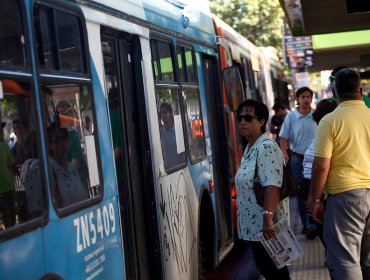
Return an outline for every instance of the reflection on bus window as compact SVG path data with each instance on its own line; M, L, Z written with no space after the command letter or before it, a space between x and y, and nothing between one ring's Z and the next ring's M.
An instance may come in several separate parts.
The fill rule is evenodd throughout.
M82 49L82 35L80 19L78 17L47 7L40 5L34 5L34 22L38 44L37 43L39 62L41 68L49 70L58 70L82 73L86 73L86 67L84 62ZM56 34L53 33L55 29Z
M18 66L22 67L26 67L25 44L25 39L23 30L22 25L20 8L17 1L13 0L4 0L1 2L0 17L0 27L1 25L0 34L0 65L10 67Z
M194 58L194 54L192 50L188 48L182 47L178 47L177 50L178 54L177 56L181 81L187 83L196 83L197 81L195 67L194 62L193 64Z
M122 131L123 123L123 118L120 107L121 103L120 88L119 90L120 80L120 75L117 69L118 69L117 61L115 57L118 51L114 39L110 38L104 38L102 41L102 48L104 64L106 91L108 94L108 99L110 122L111 126L112 140L116 170L117 181L120 191L123 187L124 181L124 176L123 171L124 167L123 163L123 135ZM120 192L120 198L123 202L123 192Z
M52 123L47 129L47 144L49 155L49 161L52 177L54 181L54 197L57 207L60 208L85 200L89 197L88 190L85 185L83 185L80 175L76 167L72 163L67 161L66 154L70 146L69 140L70 138L68 130L65 128L61 128L59 123Z
M205 157L205 142L200 102L198 85L197 81L195 57L192 49L180 46L181 47L177 47L178 55L178 63L180 70L182 85L181 83L182 91L183 103L185 107L184 111L185 113L186 132L187 136L190 158L191 162L194 163Z
M175 78L174 67L174 56L172 52L172 47L170 43L153 40L152 39L151 44L152 61L154 70L154 77L156 81L156 97L158 113L158 117L164 165L167 173L173 172L185 164L186 160L184 135L183 134L183 126L180 107L179 92L179 85ZM182 54L178 59L185 61L185 59ZM184 68L181 74L179 75L187 75L182 73L186 73Z
M204 131L202 117L199 95L199 91L196 89L187 89L182 92L185 98L186 112L186 121L187 135L189 147L190 158L193 163L205 157L206 152L205 145Z
M158 109L159 124L161 141L164 162L166 170L173 168L180 165L184 163L186 159L185 154L185 147L183 133L182 122L181 118L179 105L178 94L176 90L172 90L172 91L168 89L164 90L157 89L156 96L157 97Z
M37 192L40 203L40 207L35 211L30 207L29 196L29 186L27 176L31 168L30 162L33 162L32 166L39 162L36 134L36 122L32 107L33 103L31 96L29 83L21 82L14 80L4 79L0 81L3 91L4 97L0 101L1 130L0 191L0 211L2 215L0 222L0 228L7 228L24 222L42 215L45 205L45 194L43 182L38 172L34 178L38 183L32 186Z
M154 72L156 80L167 81L175 81L174 69L172 55L172 51L171 46L169 43L153 40L151 42L152 49L153 63Z
M53 154L61 151L54 150L51 141L52 137L47 139L49 144L48 149L51 166L57 161L62 167L64 163L64 171L69 174L73 174L76 169L79 181L88 197L94 197L100 193L100 181L97 167L96 148L93 130L91 135L86 134L86 128L85 120L90 119L90 125L93 129L94 125L92 111L92 101L90 92L87 86L72 84L49 84L43 86L43 92L47 113L48 111L49 126L54 123L67 134L67 139L57 139L65 149L64 154L65 162L56 160ZM63 184L66 186L58 186L64 182L56 178L57 187L54 188L54 196L56 202L58 196L63 197L63 195L57 193L59 188L68 188L68 181ZM73 198L64 198L68 201L78 202ZM62 207L67 206L62 202L56 205ZM57 129L57 134L62 132ZM80 199L85 196L79 195ZM56 177L54 173L50 175Z

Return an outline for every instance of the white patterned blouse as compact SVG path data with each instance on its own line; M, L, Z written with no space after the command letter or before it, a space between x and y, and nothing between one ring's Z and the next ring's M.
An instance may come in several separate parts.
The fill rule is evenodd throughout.
M279 146L272 140L268 137L267 133L263 133L256 141L252 147L247 146L243 155L240 166L237 172L235 179L237 191L237 200L238 234L241 239L252 241L259 241L258 235L262 232L263 221L262 208L257 203L253 189L253 180L256 163L257 151L258 149L258 173L259 181L262 186L274 186L281 187L283 176L283 156ZM285 218L289 221L289 199L287 198L279 202L274 215L274 222L280 221L278 220Z

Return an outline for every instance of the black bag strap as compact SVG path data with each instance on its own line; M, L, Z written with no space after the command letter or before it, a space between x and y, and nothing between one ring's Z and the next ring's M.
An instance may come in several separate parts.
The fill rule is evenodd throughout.
M259 147L255 150L257 150L256 159L255 169L254 174L253 180L254 182L257 178L258 174L258 157ZM264 140L260 143L260 145L264 142L270 140L269 138Z

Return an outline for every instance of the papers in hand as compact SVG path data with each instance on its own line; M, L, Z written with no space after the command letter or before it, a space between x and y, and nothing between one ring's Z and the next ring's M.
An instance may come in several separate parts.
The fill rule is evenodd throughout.
M274 225L276 233L274 237L268 240L265 239L262 232L259 236L261 242L265 248L278 269L279 269L290 263L297 258L303 254L303 250L298 242L296 237L291 229L287 220L286 219L282 219Z

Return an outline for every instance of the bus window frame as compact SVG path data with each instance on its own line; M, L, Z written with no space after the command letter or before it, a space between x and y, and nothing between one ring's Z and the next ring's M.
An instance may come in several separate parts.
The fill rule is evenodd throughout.
M250 57L242 55L241 58L241 68L243 72L245 81L245 86L249 85L249 88L245 87L244 90L245 98L248 99L253 98L253 93L255 90L254 79L253 75L254 75L252 68Z
M194 139L189 135L187 127L186 127L184 132L186 137L185 138L186 147L188 158L191 164L193 165L204 160L207 156L206 147L206 143L204 127L204 122L203 111L201 101L199 81L198 67L196 59L196 53L192 45L182 40L177 39L175 47L176 52L175 56L176 58L175 65L176 63L176 69L179 73L180 70L177 59L178 55L178 50L181 49L181 50L188 49L192 52L192 63L195 77L196 81L192 82L185 81L184 83L180 78L179 80L181 99L181 103L183 114L183 122L186 126L187 121L187 117L185 113L186 102L184 99L184 90L192 90L196 89L198 92L198 97L200 112L202 123L202 128L204 144L204 149L202 155L193 159L192 158L189 140L189 138ZM185 52L181 52L181 58L184 65L185 62L185 71L187 80L188 80L188 72L186 67Z
M29 33L25 23L28 17L26 11L25 2L16 0L19 7L20 8L21 22L23 28L25 43L26 67L14 66L9 67L5 65L0 64L0 79L8 79L22 82L26 82L30 84L30 97L33 101L33 105L31 108L36 117L35 122L36 130L42 131L41 123L37 113L37 104L39 100L39 97L36 93L37 84L35 84L34 76L36 76L35 69L32 65L31 59L32 53L31 47L32 49L30 37L34 35ZM40 175L45 195L45 204L43 213L40 216L16 225L8 229L0 231L0 243L4 241L12 239L44 226L48 223L50 215L50 200L47 177L44 171L45 171L46 166L43 160L43 146L44 140L39 133L36 133L36 141L39 164L41 171Z
M40 175L42 183L42 187L45 193L45 203L44 208L42 214L38 217L30 219L22 223L16 225L8 229L0 231L0 242L11 239L29 232L39 227L45 226L49 220L50 199L48 189L48 184L46 179L46 175L44 171L46 166L43 160L42 143L42 138L39 133L35 133L36 137L37 153L41 172ZM31 109L37 118L37 113L36 102L37 96L35 92L35 85L32 79L33 76L31 72L27 75L21 75L17 72L11 72L3 73L0 69L0 78L15 80L21 82L26 82L30 84L30 98L34 99L33 105ZM38 117L35 121L35 126L36 130L41 130L40 125Z
M96 102L94 92L93 82L91 72L90 56L86 26L86 20L81 10L73 3L56 1L56 3L51 3L50 0L45 1L38 1L37 5L47 5L49 8L62 11L70 15L73 15L79 18L80 29L81 33L81 44L83 59L86 69L86 73L82 74L83 73L49 70L43 70L39 65L37 50L35 50L35 55L37 62L37 75L39 83L39 92L40 98L44 96L41 92L41 84L53 84L72 83L79 85L83 85L88 87L90 93L93 115L93 121L97 125L96 107ZM48 168L47 176L48 186L53 207L58 217L63 218L73 214L103 201L105 189L102 171L102 165L99 136L99 126L96 125L94 137L98 169L99 171L99 194L96 196L77 203L60 208L56 207L53 197L54 187L52 184L53 180ZM46 130L47 126L45 112L42 112L42 120L44 129L43 133L46 137ZM33 38L37 37L35 33L33 11L34 5L32 5L31 10L32 10L31 14L32 16L31 21L33 32ZM41 101L41 105L43 109L46 104ZM48 153L46 150L46 160L48 164ZM45 139L45 145L47 145L46 138Z
M156 80L155 77L154 70L153 57L151 57L152 61L151 64L153 72L153 78L155 90L155 98L157 102L156 92L157 88L161 88L176 89L178 93L179 106L182 124L182 132L183 138L185 145L185 160L179 164L170 167L165 169L167 175L179 170L187 166L188 158L188 150L187 136L184 126L185 115L184 110L181 84L178 64L177 57L177 46L174 41L175 39L169 35L160 33L155 31L150 31L150 48L152 52L152 41L159 41L164 42L169 44L171 49L171 54L173 62L173 67L174 79L171 84L168 80ZM162 158L164 163L164 154L162 150ZM160 149L162 149L162 144ZM161 138L160 141L162 143Z
M67 71L58 69L44 68L40 67L39 62L39 58L38 53L36 48L35 52L35 56L38 67L38 71L39 75L43 74L47 75L48 74L52 76L59 76L66 77L64 76L79 78L77 77L83 78L90 79L92 84L91 73L90 54L87 42L88 42L87 32L86 27L86 20L81 10L73 3L57 1L44 0L40 0L32 3L31 10L31 21L33 34L33 38L35 38L35 43L37 38L36 33L34 11L36 5L45 7L65 13L69 15L77 17L79 20L78 22L81 33L81 55L83 59L82 62L86 72L85 73L79 72ZM59 39L58 38L54 40L58 45L54 47L53 51L53 55L56 55L58 58L58 66L60 69L60 65L59 47ZM57 37L56 27L54 22L54 27L51 31L53 35ZM55 14L53 11L53 18L55 22Z
M31 73L32 71L30 58L31 60L31 53L30 48L31 50L29 29L26 28L25 19L27 19L26 9L24 1L16 0L11 0L16 2L19 8L20 13L20 23L23 28L22 29L24 37L25 43L24 49L25 53L25 58L24 56L26 66L20 67L21 66L6 65L0 64L0 68L3 69L8 70L10 73L14 71L15 72L19 73L19 70L24 70L21 72L27 73ZM0 73L4 71L0 70Z
M199 80L198 76L196 58L195 51L191 44L187 44L183 41L177 39L177 41L175 47L175 54L177 67L178 75L178 80L181 87L183 85L188 86L195 86L199 88ZM192 53L192 60L193 70L194 68L195 81L193 81L189 82L189 75L188 71L186 67L186 63L185 52L181 52L181 56L182 62L185 67L185 71L186 81L182 81L180 73L180 68L178 64L178 60L177 59L179 54L178 51L180 49L189 49Z
M237 79L233 81L233 85L238 85L238 89L241 91L239 97L238 95L238 100L241 96L243 100L245 95L244 88L242 82L241 76L238 65L232 65L234 66L227 67L222 70L222 77L224 82L226 93L227 94L230 108L231 111L236 111L237 109L238 104L233 104L233 100L229 97L232 97L233 95L231 91L233 91L228 87L232 84L226 81L226 72L232 70L235 74L236 72L236 78L235 76L233 77Z

